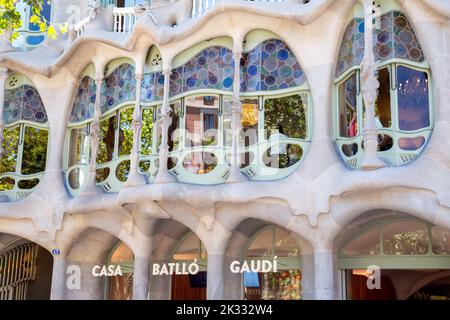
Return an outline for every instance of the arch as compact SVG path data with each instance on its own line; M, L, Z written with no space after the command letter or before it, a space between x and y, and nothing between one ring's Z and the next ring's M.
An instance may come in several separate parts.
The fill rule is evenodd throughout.
M96 180L107 192L118 192L127 178L130 168L130 156L132 145L133 134L131 126L133 109L136 103L136 83L134 62L128 58L120 58L110 61L105 67L105 79L102 83L100 103L101 110L99 151L97 157L98 168ZM92 63L85 69L72 110L68 129L65 155L66 181L72 195L76 195L81 191L86 180L88 164L90 157L90 128L94 113L97 87L92 75L96 72ZM144 131L148 124L153 125L153 120L148 121L144 118ZM144 112L145 117L148 112Z
M344 298L349 296L353 299L405 299L425 284L424 279L432 278L440 272L448 272L450 264L450 242L447 240L450 230L437 229L440 232L433 232L434 225L406 214L383 210L375 210L366 213L353 220L346 228L341 231L335 242L338 270L341 274ZM367 291L364 286L365 280L371 273L375 265L377 269L376 274L380 282L383 290Z
M49 251L36 243L14 235L1 233L0 240L0 300L43 300L50 299L53 265L53 256Z
M72 242L72 246L67 249L66 259L68 265L72 265L78 267L81 275L81 290L72 290L66 291L66 299L73 299L102 300L106 293L105 289L107 286L109 276L113 276L113 274L107 276L102 273L102 267L108 266L108 258L111 253L111 248L115 248L119 240L131 245L127 239L121 239L107 231L96 227L88 227L79 232ZM94 270L96 273L95 277L93 274Z
M407 16L395 6L381 15L379 27L374 32L374 48L375 60L379 62L378 75L380 86L375 107L376 122L379 133L379 156L390 166L400 166L409 164L420 156L430 138L433 128L433 117L432 80L430 68L413 28ZM349 23L343 37L336 68L334 102L335 106L334 119L336 148L346 166L352 169L359 169L364 155L363 134L363 122L364 117L360 70L364 52L364 19L356 15Z
M439 271L435 273L428 275L424 276L415 282L413 286L411 287L409 291L405 292L400 298L401 299L405 299L409 298L415 293L419 291L428 285L434 282L443 278L449 278L450 276L450 270L445 270L447 271Z
M249 218L239 223L229 240L225 252L227 266L235 261L245 262L250 266L256 266L264 260L277 261L277 270L267 272L236 274L227 269L225 275L225 291L227 299L292 299L296 300L302 298L302 286L304 287L305 299L312 299L313 281L312 245L297 234L273 223L255 218ZM268 282L280 283L280 279L284 279L283 283L291 283L284 288L281 284L276 288L269 287ZM305 274L302 278L302 268ZM273 296L274 291L278 293Z
M12 73L6 81L3 114L4 125L2 129L3 141L3 154L0 164L0 197L5 201L15 201L25 197L35 190L45 171L47 162L49 138L49 124L45 107L38 91L29 78L22 74Z

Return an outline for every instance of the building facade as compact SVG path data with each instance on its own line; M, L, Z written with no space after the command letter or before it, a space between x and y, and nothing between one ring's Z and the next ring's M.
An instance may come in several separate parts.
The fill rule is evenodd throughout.
M245 1L241 0L116 1L54 0L44 8L52 24L68 23L69 31L52 40L25 23L18 40L11 44L5 34L0 44L0 142L2 146L0 174L0 299L254 299L258 300L339 299L450 299L450 46L450 4L445 0L384 0L374 1L326 0Z

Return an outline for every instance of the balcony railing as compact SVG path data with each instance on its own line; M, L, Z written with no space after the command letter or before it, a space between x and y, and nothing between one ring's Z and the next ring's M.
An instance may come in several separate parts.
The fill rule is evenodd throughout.
M114 21L113 32L118 33L131 33L133 29L136 22L136 15L134 11L134 7L117 7L113 9ZM192 8L191 19L195 19L201 16L214 7L219 0L193 0L193 4ZM79 36L85 31L86 27L89 23L89 18L85 18L78 23L75 27L75 31L77 32L77 36ZM283 2L286 0L245 0L243 1L260 2ZM114 4L114 1L108 0L103 2L103 5L106 6Z

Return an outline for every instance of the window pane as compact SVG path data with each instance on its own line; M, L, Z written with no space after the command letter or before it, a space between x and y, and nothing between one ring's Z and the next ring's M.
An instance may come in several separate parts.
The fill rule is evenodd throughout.
M215 96L198 96L196 97L189 97L185 99L186 109L186 128L187 132L186 141L186 146L189 147L212 145L217 144L218 115L219 107L219 98Z
M18 147L20 132L20 128L21 127L17 126L12 128L4 128L3 133L4 136L3 141L3 155L1 158L0 173L9 172L15 172L16 168L17 155L18 151Z
M427 127L430 125L429 102L429 98L428 77L427 73L414 70L400 65L397 70L398 90L398 103L399 125L400 130L411 131Z
M109 300L132 300L133 290L133 280L134 274L130 272L129 274L125 274L121 276L116 276L110 277L109 290Z
M357 83L356 74L353 74L350 78L340 85L338 89L339 99L339 115L340 137L354 137L358 135L357 92Z
M223 107L222 116L223 122L224 138L224 142L223 142L225 146L230 147L232 146L232 130L231 132L232 126L232 97L228 96L224 96L223 99Z
M259 104L258 99L245 99L241 102L242 104L242 123L243 135L241 143L242 143L246 146L248 146L258 143L258 133L259 111Z
M32 127L25 127L24 143L22 159L22 174L28 175L29 174L33 174L45 171L47 151L48 139L48 131L44 129L40 129Z
M378 129L387 128L391 127L391 114L390 91L390 74L388 68L384 68L378 71L378 79L380 84L379 91L375 107L376 122Z
M131 150L133 145L133 135L132 124L134 108L128 108L120 112L119 136L119 156L122 156L131 154Z
M111 261L112 263L116 263L133 262L134 260L133 252L132 251L125 243L121 242L120 244L115 250L111 256Z
M380 230L378 226L372 229L359 236L353 240L343 248L342 253L346 256L367 256L376 255L380 254Z
M279 257L294 257L299 256L299 248L297 243L294 238L289 235L289 233L284 230L277 228L275 230L275 255Z
M143 121L143 125L141 131L141 148L140 153L143 155L151 155L153 152L152 148L153 146L153 129L155 125L154 120L154 108L144 108L142 112Z
M253 241L247 251L246 257L255 257L259 258L268 257L273 257L273 248L274 242L273 228L268 228L259 234Z
M100 132L99 151L97 157L97 163L100 164L110 161L114 158L115 132L116 126L116 115L100 122Z
M217 157L213 154L209 152L193 152L184 157L183 162L183 167L188 171L194 174L206 174L212 171L217 165L218 161Z
M432 244L433 252L436 254L450 254L450 230L448 230L438 227L433 227L432 230Z
M181 101L178 100L171 104L170 107L171 108L170 115L172 121L171 124L168 129L168 141L169 151L174 151L178 149L181 138L180 125L180 119L182 114Z
M85 127L71 129L70 134L70 145L68 166L70 167L77 164L86 164L89 162L90 148L90 138L89 132L88 125L83 126Z
M306 107L300 95L291 95L293 96L282 97L280 98L266 99L264 103L264 121L265 119L264 127L266 131L266 139L270 140L274 139L281 140L279 139L290 138L305 139L307 134L307 126Z
M177 249L173 257L174 260L189 260L198 259L199 257L200 245L200 241L198 237L193 233L190 233L183 241Z
M400 221L386 225L383 229L383 237L384 253L388 255L422 255L428 253L429 242L427 229L425 225L421 223L410 221Z

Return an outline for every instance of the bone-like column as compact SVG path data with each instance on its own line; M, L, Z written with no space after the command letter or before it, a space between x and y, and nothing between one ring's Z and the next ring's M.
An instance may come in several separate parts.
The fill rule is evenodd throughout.
M146 183L145 178L142 174L139 173L139 167L140 145L141 138L142 120L141 97L141 88L143 76L142 74L135 74L136 84L136 101L134 110L133 115L132 125L133 135L133 144L130 157L130 172L127 180L125 184L126 187L131 186L142 185Z
M66 289L68 289L66 281L66 271L67 263L65 255L55 255L54 258L52 274L51 289L51 293L50 300L64 300L65 296Z
M136 256L134 262L134 268L133 291L133 300L148 300L149 287L150 267L150 259L149 255L144 255L142 256Z
M234 64L233 90L232 103L232 116L231 127L232 135L231 158L231 162L230 175L227 182L237 182L246 180L245 176L241 173L240 168L240 135L242 131L242 105L240 99L240 63L242 56L242 47L233 50Z
M171 73L171 68L170 64L165 66L163 70L164 80L164 92L160 118L159 123L161 127L161 143L159 153L159 170L154 182L157 183L168 183L176 181L174 177L169 173L167 164L168 160L169 153L168 138L168 130L171 123L170 113L169 92L170 77Z
M314 250L314 296L315 300L331 300L335 299L334 288L334 277L333 279L334 271L333 259L332 242L323 242L319 243L313 244Z
M3 152L3 140L4 136L3 135L4 124L3 109L4 111L5 98L6 82L8 78L8 69L4 68L0 68L0 159L2 158Z
M97 76L95 82L96 80L96 96L94 108L94 118L91 124L90 128L91 144L90 142L91 150L91 154L89 166L89 174L87 183L86 187L82 193L87 193L98 192L99 190L96 186L96 179L97 157L99 147L100 135L100 126L101 108L100 104L101 98L101 89L104 79L103 77Z
M373 49L373 30L375 26L373 22L374 18L374 6L372 0L362 0L363 2L365 14L365 45L364 58L361 67L361 82L362 92L365 108L365 114L363 136L365 151L361 166L363 170L373 170L386 166L385 162L378 157L378 131L375 119L375 103L377 98L379 85L377 77L377 69L378 65L375 60Z

